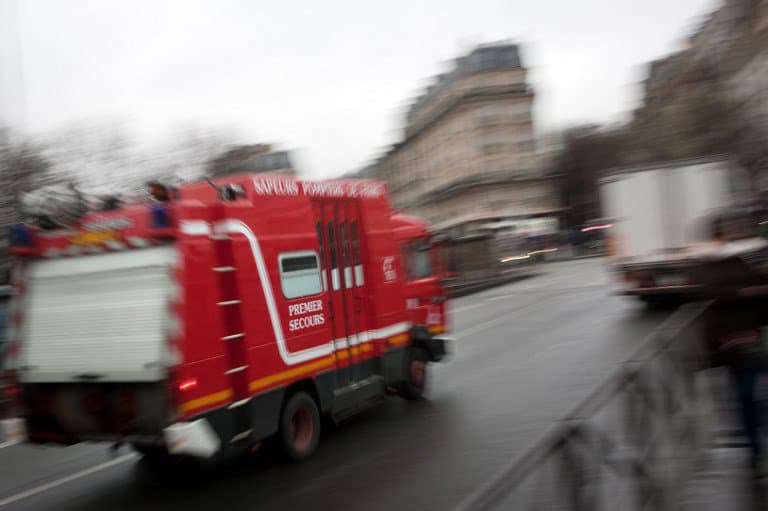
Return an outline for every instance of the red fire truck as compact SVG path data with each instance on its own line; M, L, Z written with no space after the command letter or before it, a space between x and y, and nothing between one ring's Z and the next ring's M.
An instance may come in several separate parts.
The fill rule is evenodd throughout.
M426 381L426 364L445 357L447 317L436 258L425 223L391 211L383 182L346 180L304 181L285 176L244 174L170 189L155 184L153 202L124 205L105 200L105 208L85 214L74 228L45 230L27 224L11 226L11 250L16 257L5 366L12 400L2 425L7 437L21 434L30 442L68 444L91 439L127 443L149 456L184 455L206 457L256 446L273 436L293 459L307 458L318 444L322 414L338 421L382 400L389 392L410 399L421 397Z

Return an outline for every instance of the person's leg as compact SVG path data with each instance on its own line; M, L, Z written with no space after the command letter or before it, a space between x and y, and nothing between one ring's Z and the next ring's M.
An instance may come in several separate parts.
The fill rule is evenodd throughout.
M744 430L750 445L750 461L752 468L756 468L760 467L761 457L760 418L758 406L755 398L755 392L757 373L753 370L734 370L732 372Z

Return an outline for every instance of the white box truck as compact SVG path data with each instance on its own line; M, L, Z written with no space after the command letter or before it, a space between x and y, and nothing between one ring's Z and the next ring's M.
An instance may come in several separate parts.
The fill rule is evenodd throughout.
M610 173L599 182L603 214L610 219L611 226L607 233L612 267L623 277L624 285L622 294L636 296L650 305L682 302L696 289L689 276L689 271L703 255L712 249L712 220L714 215L735 204L739 198L739 181L736 169L725 159L669 162L665 164L618 170Z

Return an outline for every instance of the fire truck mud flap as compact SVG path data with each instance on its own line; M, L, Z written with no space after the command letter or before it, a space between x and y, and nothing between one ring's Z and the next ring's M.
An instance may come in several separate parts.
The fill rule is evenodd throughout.
M453 338L442 336L433 336L427 332L425 328L419 327L415 327L412 333L412 340L413 346L424 349L427 353L429 362L437 362L442 361L452 351L454 342Z
M164 429L164 436L168 452L173 455L186 455L203 458L209 458L218 452L221 446L221 442L217 434L206 419L199 419L194 421L177 423L171 425Z
M449 337L431 337L431 338L423 340L423 344L429 355L429 360L433 362L438 362L444 360L447 355L453 350L454 339Z

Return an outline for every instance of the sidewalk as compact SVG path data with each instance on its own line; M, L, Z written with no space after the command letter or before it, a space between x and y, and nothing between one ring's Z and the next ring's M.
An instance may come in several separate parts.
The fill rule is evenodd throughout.
M679 509L686 511L741 511L764 510L768 509L768 478L756 479L748 466L749 453L746 438L740 434L740 426L736 418L738 411L729 399L731 390L725 374L721 374L715 398L717 413L713 420L711 437L708 448L703 458L681 492ZM764 384L758 387L758 395L764 395L767 390ZM764 421L768 420L768 415L764 415ZM768 441L768 434L763 437Z
M712 446L705 459L681 493L679 509L686 511L722 511L763 510L768 509L768 479L755 480L752 476L752 472L745 467L748 454L746 448Z

